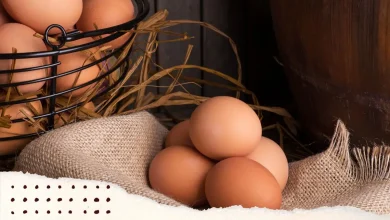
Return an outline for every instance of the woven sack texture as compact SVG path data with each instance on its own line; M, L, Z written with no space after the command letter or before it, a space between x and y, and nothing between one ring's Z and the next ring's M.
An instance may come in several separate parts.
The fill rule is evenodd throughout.
M168 132L152 115L144 111L124 116L114 116L106 118L94 119L69 125L55 130L46 134L32 142L25 148L17 159L14 171L20 171L48 176L53 178L64 177L106 181L115 183L125 188L128 192L150 198L160 203L175 206L183 205L174 200L152 190L148 184L147 177L148 166L153 158L162 148L164 140ZM289 164L289 179L283 194L283 200L282 209L289 210L298 208L303 209L312 209L327 206L350 206L380 214L390 214L390 148L386 146L378 146L354 148L349 147L349 133L346 127L342 122L338 121L335 132L328 149L322 153Z
M154 116L147 112L143 111L124 116L114 116L105 118L93 119L68 125L47 133L33 141L23 150L17 159L14 171L19 171L42 175L52 178L56 178L63 177L81 179L105 181L111 182L121 186L129 193L135 194L147 197L161 203L176 206L182 205L176 201L154 191L148 186L147 175L148 165L154 157L162 148L164 139L168 132L166 128L158 122Z
M350 148L349 143L349 133L345 125L339 120L329 148L324 152L297 162L290 163L289 178L287 185L283 193L283 202L282 209L290 210L298 208L305 209L312 209L327 206L350 206L379 214L390 214L390 147L386 146L375 146L354 148Z

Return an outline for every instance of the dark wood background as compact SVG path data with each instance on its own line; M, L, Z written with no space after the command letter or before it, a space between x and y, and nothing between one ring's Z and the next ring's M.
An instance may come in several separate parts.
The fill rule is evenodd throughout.
M244 72L243 82L250 90L255 91L262 105L267 105L288 107L291 99L285 76L280 65L273 59L277 54L277 48L274 36L268 0L247 0L245 4L232 0L149 0L151 5L150 15L161 9L167 9L170 14L168 19L186 19L207 22L217 27L231 37L237 44ZM194 45L191 57L188 63L212 68L231 76L237 79L237 63L233 52L227 39L207 29L204 29L197 25L180 25L169 30L182 33L186 32L195 38L189 41L177 43L161 44L155 58L158 64L165 68L176 65L182 64L189 43ZM209 86L184 85L193 94L208 96L225 95L235 95L230 91ZM195 70L187 70L182 73L187 76L196 77L217 82L224 82L220 78ZM158 88L150 88L147 90L157 93L164 93L171 80L162 78L157 84ZM165 38L163 34L158 40L164 40Z

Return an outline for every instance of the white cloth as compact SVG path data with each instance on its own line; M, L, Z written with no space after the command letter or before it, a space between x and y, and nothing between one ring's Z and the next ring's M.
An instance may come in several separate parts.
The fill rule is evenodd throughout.
M337 207L329 208L325 207L313 210L277 211L257 208L245 209L237 206L223 209L210 209L202 211L192 209L184 207L173 207L165 205L161 205L150 199L143 197L129 194L123 189L113 184L104 182L81 180L64 178L58 179L52 179L37 175L25 174L17 172L4 172L0 174L0 220L6 220L21 219L25 220L66 219L104 219L127 220L132 219L187 220L218 220L222 219L253 220L265 219L276 220L296 219L303 220L308 219L312 220L329 219L335 220L339 219L344 220L349 219L360 220L390 219L390 216L381 216L370 213L351 207ZM98 215L94 212L99 209ZM110 186L108 190L106 186Z

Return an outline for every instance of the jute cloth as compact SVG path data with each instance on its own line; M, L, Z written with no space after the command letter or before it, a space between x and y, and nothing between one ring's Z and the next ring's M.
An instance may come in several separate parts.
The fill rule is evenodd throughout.
M296 208L307 209L311 209L326 206L350 206L379 214L390 214L390 148L387 146L377 146L354 148L349 148L349 133L345 125L340 121L338 121L335 132L329 147L325 152L294 163L290 163L289 179L283 194L283 202L282 209L292 210Z
M81 179L105 181L111 182L121 186L129 193L145 196L161 203L176 206L181 204L176 201L154 191L149 186L147 180L147 174L148 166L152 159L162 148L164 139L167 134L167 129L163 126L150 114L146 112L140 112L125 116L116 116L105 118L93 119L68 125L55 130L44 135L30 143L21 153L16 162L15 171L20 171L42 175L52 178L64 177Z
M54 178L65 177L106 181L116 183L123 187L130 193L144 196L161 203L176 206L181 204L165 196L155 192L149 187L147 179L147 168L152 159L162 148L163 143L168 131L150 114L146 112L140 112L125 116L116 116L107 118L95 119L66 126L52 131L30 143L22 152L16 162L15 170L43 175ZM385 146L378 146L349 149L349 134L344 124L339 120L329 148L323 153L290 164L289 179L283 194L283 202L282 209L291 210L296 208L311 209L326 206L351 206L380 214L390 214L390 148Z

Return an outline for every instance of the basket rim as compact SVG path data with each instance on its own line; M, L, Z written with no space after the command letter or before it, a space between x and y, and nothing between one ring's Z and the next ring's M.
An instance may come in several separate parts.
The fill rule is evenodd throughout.
M144 20L148 14L150 10L150 6L148 0L130 0L135 3L137 12L137 16L133 19L125 23L110 27L86 32L82 32L76 29L68 32L65 32L65 36L59 37L65 42L69 42L78 40L84 38L88 37L92 37L106 34L115 33L108 36L95 41L72 47L64 48L59 48L55 50L49 51L30 52L16 53L0 53L0 60L11 59L23 59L53 56L77 52L95 47L104 44L122 36L126 32L120 32L120 30L128 30L136 28L137 24ZM47 33L49 29L53 28L53 26L59 27L61 29L62 27L57 24L51 24L46 30L45 39L42 39L47 46L46 40L48 43L47 37L48 37Z

